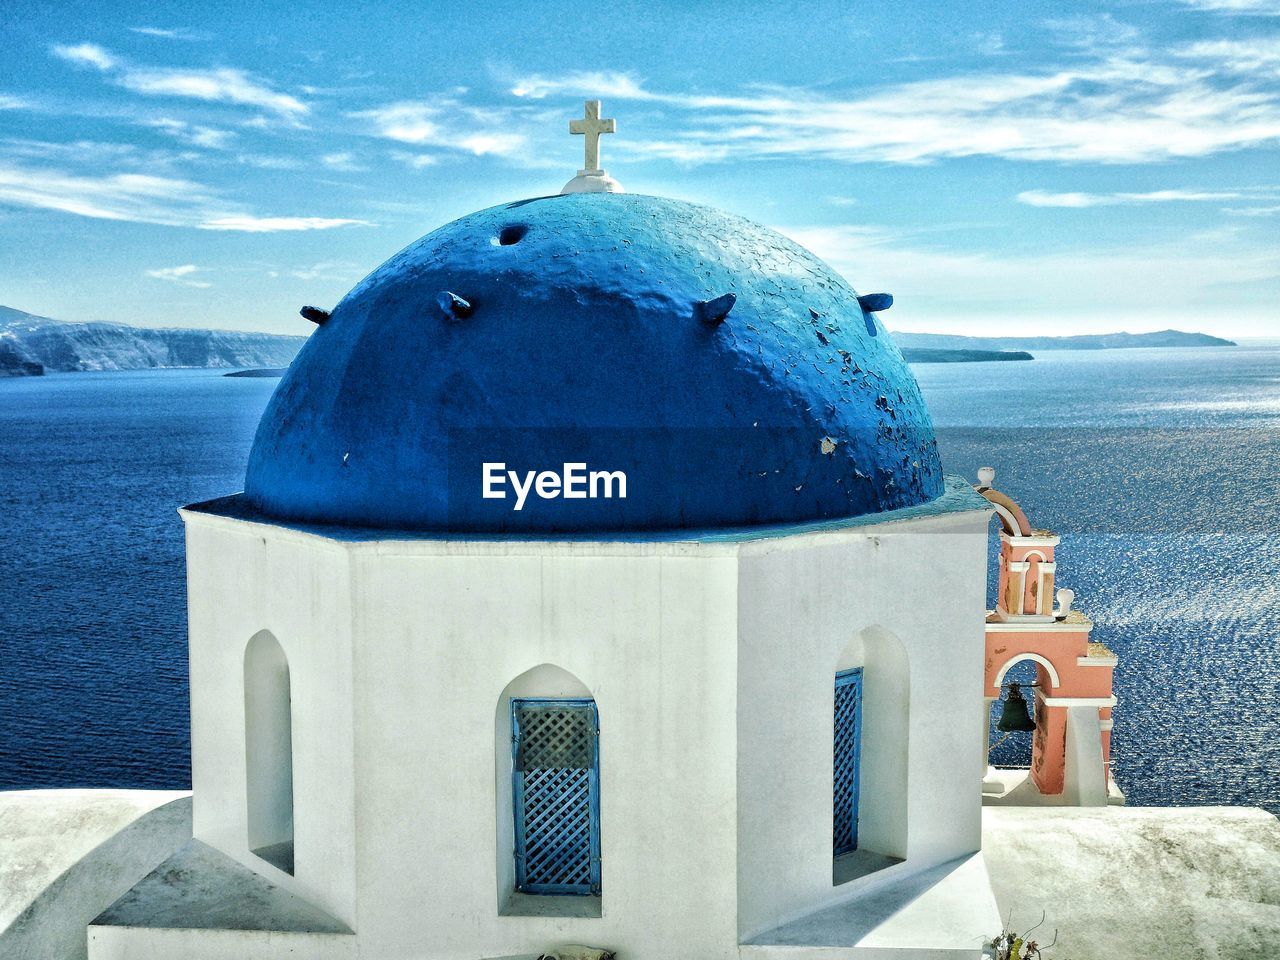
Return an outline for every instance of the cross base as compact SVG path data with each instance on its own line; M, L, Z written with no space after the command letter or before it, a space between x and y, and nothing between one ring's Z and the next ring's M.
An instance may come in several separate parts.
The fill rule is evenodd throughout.
M601 192L599 193L621 193L625 192L620 183L608 175L604 169L583 169L561 189L560 194Z

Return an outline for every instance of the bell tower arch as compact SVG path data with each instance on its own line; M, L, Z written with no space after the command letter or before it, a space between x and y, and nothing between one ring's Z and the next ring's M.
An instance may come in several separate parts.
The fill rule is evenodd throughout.
M1073 607L1075 592L1056 588L1057 566L1054 553L1061 539L1050 531L1034 528L1018 503L994 488L995 470L987 466L980 470L977 491L993 505L1000 523L997 594L994 609L987 613L984 689L984 718L1002 694L1006 701L998 729L1033 731L1031 767L1025 776L1015 771L996 771L989 763L989 731L984 723L984 802L1011 802L1012 789L1028 779L1034 791L1018 790L1028 803L1050 797L1077 805L1101 805L1124 800L1109 774L1111 714L1115 702L1112 685L1116 656L1102 644L1091 641L1092 620ZM1031 685L1006 681L1011 667L1026 660L1036 662L1036 679Z

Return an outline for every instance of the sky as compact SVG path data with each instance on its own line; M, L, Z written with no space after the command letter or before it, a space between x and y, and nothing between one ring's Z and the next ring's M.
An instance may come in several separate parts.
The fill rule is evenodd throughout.
M6 0L0 34L0 304L59 319L309 333L300 305L331 306L378 264L431 229L484 206L557 192L582 164L582 140L566 129L586 98L601 99L618 132L602 139L602 165L629 190L716 205L780 230L816 252L862 292L893 292L890 329L994 335L1186 329L1232 336L1280 336L1280 0L1120 0L1116 2L700 2L307 2Z

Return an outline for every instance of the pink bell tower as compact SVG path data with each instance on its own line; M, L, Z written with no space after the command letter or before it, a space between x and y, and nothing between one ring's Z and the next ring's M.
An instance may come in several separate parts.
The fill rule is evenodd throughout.
M996 770L986 761L983 786L984 802L1017 805L1052 804L1095 806L1125 802L1110 773L1110 743L1114 698L1112 686L1117 657L1101 643L1091 642L1092 620L1072 607L1075 597L1072 589L1055 590L1056 572L1055 549L1061 539L1050 531L1033 528L1022 509L1011 498L993 488L995 470L987 466L979 470L978 492L993 504L1001 525L997 606L987 615L984 696L985 712L1000 695L1008 670L1023 659L1036 662L1032 764L1029 772ZM984 744L984 759L988 756L989 744Z

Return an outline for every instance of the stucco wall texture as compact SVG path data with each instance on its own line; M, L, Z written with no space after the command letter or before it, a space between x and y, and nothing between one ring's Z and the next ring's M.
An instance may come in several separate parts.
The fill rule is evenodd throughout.
M907 858L882 872L893 877L926 869L978 849L979 792L946 788L978 779L979 710L941 713L930 708L961 684L980 685L987 505L959 488L939 506L858 521L683 540L531 540L347 537L221 515L214 507L184 511L188 532L196 837L352 928L362 956L408 956L424 942L439 959L531 955L563 941L613 944L637 958L684 955L731 960L743 940L810 910L855 898L875 877L836 886L832 876L832 718L834 673L854 644L874 686L908 691L914 709L906 726L880 722L878 709L867 709L868 736L891 747L869 761L910 774L911 795L866 778L865 811L888 855ZM541 909L512 916L510 848L501 813L510 803L509 695L564 695L565 684L594 698L599 709L603 895L598 918ZM288 876L250 853L245 819L243 658L249 639L269 629L288 659L293 700L296 872ZM881 642L902 648L893 677L874 654ZM152 936L137 928L111 934L120 945Z

